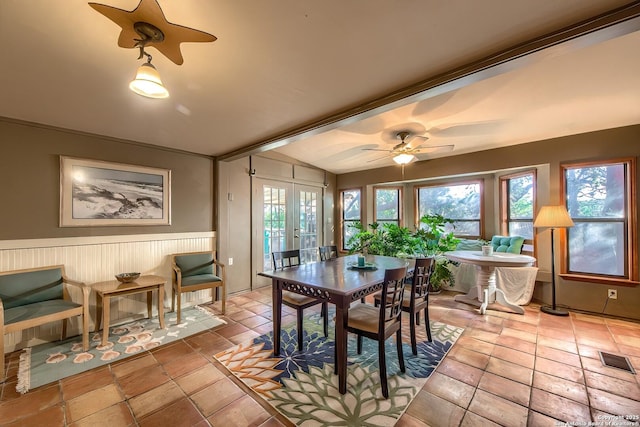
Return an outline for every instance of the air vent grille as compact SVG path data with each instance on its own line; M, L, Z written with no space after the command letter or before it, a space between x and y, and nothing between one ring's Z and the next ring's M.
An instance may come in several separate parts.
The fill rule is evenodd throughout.
M635 372L629 361L627 357L620 356L605 352L599 351L600 358L604 366L612 367L626 371L635 374Z

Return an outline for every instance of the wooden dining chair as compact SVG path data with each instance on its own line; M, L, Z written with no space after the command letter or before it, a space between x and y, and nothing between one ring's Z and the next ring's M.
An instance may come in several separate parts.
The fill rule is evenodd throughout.
M337 258L338 251L337 250L337 246L333 245L329 245L331 246L322 246L317 249L319 249L319 253L320 261L324 261Z
M348 316L347 332L357 333L357 353L361 354L363 337L378 341L378 353L380 377L382 389L382 393L385 398L389 397L386 367L385 342L391 335L395 334L400 368L401 372L405 373L405 366L402 348L401 321L403 299L405 288L404 280L406 275L406 267L386 270L380 299L387 302L376 307L369 304L358 304L349 309Z
M324 336L328 337L328 306L327 302L311 297L288 291L282 291L282 303L287 306L296 310L297 316L297 328L298 350L302 352L303 344L303 310L317 304L322 303L321 315L323 318ZM280 270L301 265L300 250L288 250L290 251L272 252L273 270Z
M424 310L424 319L427 338L430 343L432 340L429 316L429 302L430 280L431 275L435 267L435 257L428 257L426 258L416 258L415 265L411 276L411 281L404 294L403 298L402 311L409 313L412 354L417 355L417 350L416 325L420 325L420 312ZM379 293L374 296L374 301L375 307L379 305L381 297Z

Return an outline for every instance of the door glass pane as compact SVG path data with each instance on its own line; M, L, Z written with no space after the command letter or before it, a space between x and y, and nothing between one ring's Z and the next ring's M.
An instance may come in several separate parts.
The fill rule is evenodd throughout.
M265 185L263 188L263 209L264 213L263 222L264 241L263 262L263 271L272 269L271 253L274 251L281 251L286 250L286 196L285 189Z
M299 199L299 224L296 232L299 237L299 242L301 254L301 262L305 263L317 261L318 236L317 221L317 206L318 192L314 191L299 191L298 195Z
M618 254L624 254L625 242L624 224L620 222L600 222L598 223L576 223L574 227L568 229L569 250L571 255L569 259L569 271L618 276L625 276L624 258Z

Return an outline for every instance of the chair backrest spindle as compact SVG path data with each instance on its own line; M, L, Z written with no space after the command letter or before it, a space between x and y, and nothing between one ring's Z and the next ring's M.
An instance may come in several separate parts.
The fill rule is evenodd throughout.
M411 290L416 299L421 298L426 299L430 290L430 279L435 267L435 257L428 257L426 258L420 258L416 259L413 273Z
M386 270L383 285L381 301L385 301L385 304L381 304L380 309L384 312L381 313L379 327L381 332L385 329L385 325L398 321L399 322L401 317L404 292L404 280L406 273L406 267Z
M320 261L325 261L331 259L337 258L337 246L333 245L329 246L322 246L318 248L319 250Z
M281 270L285 268L297 266L301 264L300 249L292 250L277 252L272 252L272 258L273 266L274 270Z

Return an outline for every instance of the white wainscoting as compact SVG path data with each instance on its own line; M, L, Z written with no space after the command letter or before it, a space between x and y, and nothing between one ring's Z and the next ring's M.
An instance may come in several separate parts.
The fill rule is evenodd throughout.
M215 249L215 232L199 232L197 233L175 233L144 235L100 236L48 239L39 239L0 241L0 271L6 271L53 265L64 265L66 274L69 278L90 284L95 282L114 279L114 274L135 271L144 274L154 274L166 278L164 307L171 308L171 266L170 255L174 253L209 250ZM49 324L5 336L5 352L9 352L22 348L53 340L60 338L62 322L54 322ZM123 323L130 320L146 316L146 293L113 298L111 306L111 324ZM205 290L182 295L183 307L211 300L211 291ZM90 298L91 331L93 331L96 318L95 295L92 291ZM76 335L80 333L80 322L74 319L70 326L68 335ZM78 293L72 293L73 301L80 301L82 296Z

